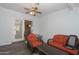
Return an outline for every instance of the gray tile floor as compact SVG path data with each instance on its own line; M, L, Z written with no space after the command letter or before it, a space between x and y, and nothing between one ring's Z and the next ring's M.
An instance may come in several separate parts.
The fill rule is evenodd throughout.
M23 41L19 42L16 42L10 45L2 46L0 46L0 55L31 55L31 51L27 48ZM33 54L36 55L38 55L38 53Z

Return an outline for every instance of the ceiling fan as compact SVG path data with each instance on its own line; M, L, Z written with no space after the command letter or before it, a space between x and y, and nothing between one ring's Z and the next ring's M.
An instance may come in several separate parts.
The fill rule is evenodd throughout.
M69 3L66 3L66 5L69 10L73 10L73 6Z
M43 13L39 11L38 10L39 3L36 3L32 5L31 9L29 8L23 8L28 11L24 13L29 14L33 16L36 16L37 12L39 14Z

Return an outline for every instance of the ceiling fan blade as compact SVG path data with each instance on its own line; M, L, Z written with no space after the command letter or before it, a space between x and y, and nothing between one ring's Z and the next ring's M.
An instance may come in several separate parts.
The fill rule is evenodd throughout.
M25 12L27 14L30 12Z
M42 14L42 12L36 11L37 13Z
M66 5L69 10L73 10L73 7L68 3L66 3Z
M28 8L23 8L26 10L31 10Z
M39 5L39 3L34 3L37 5Z

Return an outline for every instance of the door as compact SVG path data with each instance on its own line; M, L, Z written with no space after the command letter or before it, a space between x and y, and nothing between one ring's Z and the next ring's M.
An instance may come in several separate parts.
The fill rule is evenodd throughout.
M31 32L32 22L33 21L25 20L24 21L24 36L26 36Z

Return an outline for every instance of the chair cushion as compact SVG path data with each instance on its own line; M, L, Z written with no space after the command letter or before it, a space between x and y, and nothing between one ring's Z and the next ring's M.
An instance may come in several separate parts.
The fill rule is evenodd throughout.
M42 45L42 42L38 41L34 41L36 42L32 42L32 46L35 47Z
M38 40L35 34L32 33L27 36L27 40L32 44L32 47L36 47L43 44L42 43L42 42Z
M27 40L29 41L33 41L37 40L37 38L35 34L32 33L28 35Z

